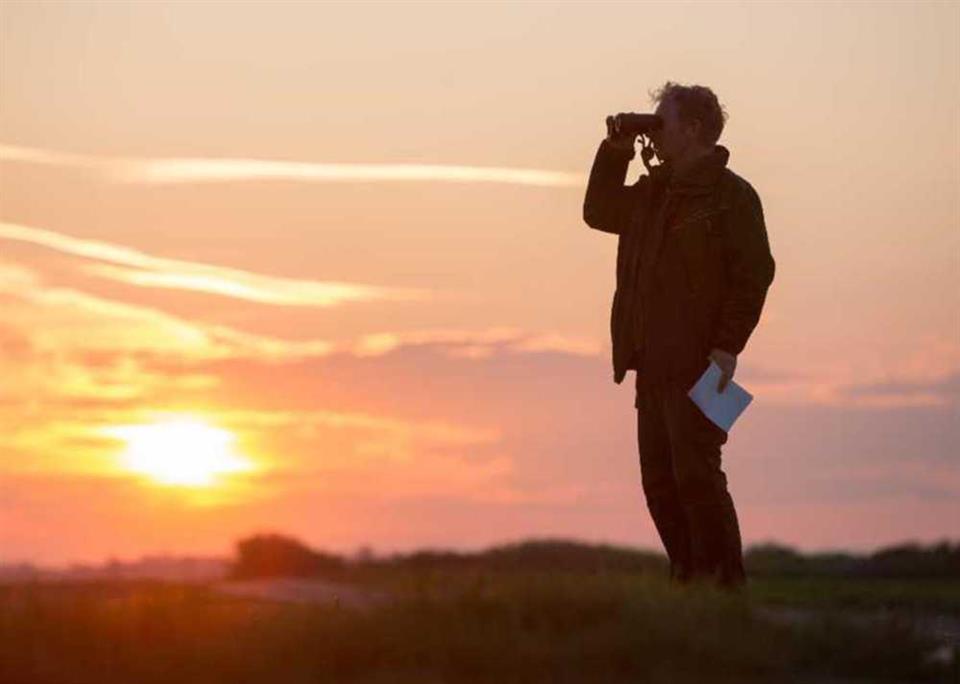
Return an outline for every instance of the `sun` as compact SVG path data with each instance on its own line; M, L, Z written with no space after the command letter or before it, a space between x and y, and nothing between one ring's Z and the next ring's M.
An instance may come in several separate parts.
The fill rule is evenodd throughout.
M206 487L215 484L222 475L252 470L252 463L233 451L234 434L224 429L212 426L202 420L185 417L162 420L148 424L106 427L102 432L126 442L126 450L120 455L125 470L141 474L160 484L193 487Z

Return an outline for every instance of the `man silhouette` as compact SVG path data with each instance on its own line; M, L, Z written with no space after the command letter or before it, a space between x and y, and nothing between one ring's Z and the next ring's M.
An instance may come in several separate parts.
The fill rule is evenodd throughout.
M623 185L637 135L622 135L608 122L608 134L597 150L584 199L583 218L591 228L618 235L616 286L610 320L615 384L621 383L628 369L636 370L637 433L642 486L651 516L670 560L670 578L683 584L695 579L710 579L727 588L740 588L745 581L738 519L721 464L721 448L729 435L702 413L687 393L713 359L723 372L717 388L722 392L735 372L737 359L758 321L775 269L766 231L760 198L750 183L726 167L730 151L717 143L726 117L714 93L704 86L683 86L669 81L652 96L663 125L647 133L660 162L631 186Z

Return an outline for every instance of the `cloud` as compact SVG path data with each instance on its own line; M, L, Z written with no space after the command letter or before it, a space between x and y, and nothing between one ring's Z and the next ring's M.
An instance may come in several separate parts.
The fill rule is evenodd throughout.
M361 411L301 410L291 411L279 410L227 409L218 411L218 419L226 424L238 427L281 428L285 430L293 429L305 434L313 434L317 428L380 432L407 437L418 436L444 445L455 446L495 443L501 438L499 430L487 428L475 428L436 420L412 421L383 416Z
M113 300L70 288L44 286L38 274L24 267L0 262L0 299L6 299L5 314L8 327L30 333L30 343L38 354L50 354L63 361L64 355L95 351L150 353L184 360L212 360L253 356L264 361L294 359L305 356L325 356L336 349L330 341L316 339L292 340L248 333L225 326L192 321L155 308Z
M480 330L434 329L406 332L382 332L363 336L359 340L336 343L321 339L291 340L246 332L226 326L193 321L150 307L113 300L70 288L45 286L37 273L22 266L0 262L0 295L7 295L12 303L7 308L7 336L13 335L15 329L40 331L31 345L47 350L147 352L197 360L252 357L267 361L294 361L299 358L325 356L334 353L344 353L360 357L378 356L406 347L438 346L450 356L471 356L463 350L481 350L481 356L505 352L551 352L588 356L600 355L601 347L598 342L551 333L533 333L509 327Z
M771 372L748 365L738 368L736 378L763 404L823 406L827 407L883 410L893 408L939 408L960 406L960 344L948 338L935 335L913 337L910 352L899 356L894 363L884 361L867 370L854 368L839 355L827 363L806 359L803 364L796 364L783 372Z
M349 349L354 355L364 357L383 355L402 348L423 347L442 347L448 355L471 358L486 358L498 352L554 352L580 356L601 356L605 353L603 344L594 339L580 338L553 333L531 333L510 327L494 327L482 330L442 329L431 329L402 332L381 332L364 335Z
M0 160L58 166L67 166L102 175L106 180L125 183L161 184L227 182L259 180L285 180L309 182L393 182L400 181L474 183L495 183L539 187L581 187L587 182L583 174L539 169L461 165L405 163L327 163L235 158L135 158L107 157L60 152L12 145L0 145Z
M81 352L145 353L193 362L251 358L274 365L339 354L357 358L373 358L422 348L446 357L478 361L504 355L561 355L606 360L608 346L595 338L580 338L547 331L527 331L507 326L473 330L445 328L372 332L342 343L321 339L290 340L185 319L153 308L111 300L72 289L42 286L37 275L21 265L0 263L0 291L31 306L7 307L7 330L41 331L37 339L23 338L19 341L41 349ZM919 345L914 356L903 360L897 375L876 378L852 377L850 373L800 374L795 368L787 372L747 366L738 370L737 379L764 404L875 408L956 406L960 397L957 386L958 369L956 349L945 341L933 339ZM135 391L120 384L114 387L117 397ZM80 383L77 375L79 386L95 387L92 381Z
M119 264L119 267L100 264L86 264L80 267L86 273L124 283L145 287L170 288L208 293L260 303L285 306L329 307L358 302L423 300L431 297L427 290L391 288L344 282L303 280L263 275L243 270L183 260L153 256L133 248L100 241L78 238L43 229L5 222L0 224L0 239L31 243L74 256Z
M882 409L900 407L938 407L958 405L960 398L956 389L945 384L941 386L936 382L930 385L903 383L850 383L829 378L810 377L781 383L751 382L749 373L738 371L737 380L763 404L824 406L869 409Z
M960 369L941 377L922 380L892 380L855 384L844 388L848 396L880 406L889 405L932 405L948 403L960 404Z
M70 166L82 169L95 170L102 170L104 162L100 159L87 155L53 151L36 148L0 144L0 161L31 163L39 165L58 166Z
M0 465L0 475L74 475L125 478L137 476L124 470L121 457L125 444L116 434L129 426L162 424L172 419L194 419L236 436L238 453L255 465L250 473L230 477L222 484L227 490L212 500L202 497L196 503L219 503L283 497L304 488L320 496L370 495L372 480L389 482L389 490L377 493L381 499L414 497L431 494L472 496L493 486L499 489L507 485L500 480L512 472L512 458L496 449L502 435L496 427L480 427L436 419L410 420L358 411L241 409L212 408L152 410L148 401L144 406L109 410L70 411L64 404L0 435L0 448L16 457Z
M153 377L213 376L221 382L211 389L151 386L139 402L110 407L55 400L57 387L35 414L0 414L16 431L5 432L1 448L9 468L33 462L32 474L61 472L108 472L111 445L89 441L89 426L141 423L150 407L197 413L241 436L244 449L270 466L256 482L230 490L229 504L216 511L219 525L209 539L223 539L225 519L236 525L288 520L290 531L313 531L325 539L362 537L374 544L393 543L404 533L446 535L443 542L506 530L602 532L657 544L656 531L642 511L630 385L614 387L606 370L606 359L557 351L524 351L528 340L563 339L506 328L472 331L379 332L380 354L354 355L358 340L336 348L338 354L300 359L181 360L177 354L118 351L116 365L100 351L96 367L111 371L119 382L133 371L119 360L129 355ZM857 534L875 543L902 533L944 529L957 483L948 473L957 432L948 412L935 407L862 410L843 404L845 382L833 383L835 406L767 405L764 394L725 452L744 512L745 536L775 531L781 540L838 540ZM172 518L168 543L181 549L182 533L203 510L155 491L148 492L149 509L132 489L130 510L121 501L98 514L99 501L37 523L41 510L22 500L11 518L13 530L99 529L118 545L117 512L132 532ZM895 528L880 526L868 515L830 527L831 510L864 505L901 510ZM758 382L816 382L811 378L748 370ZM785 512L804 505L810 530L793 525ZM29 486L20 473L0 473L25 498ZM128 491L130 484L104 482L104 496ZM11 281L30 282L29 271L6 269ZM461 349L482 348L486 354L476 358L458 353ZM59 354L70 360L68 345Z
M191 355L218 356L227 352L209 332L197 324L159 310L103 298L69 288L47 287L36 273L20 266L0 264L0 294L7 295L6 316L8 324L24 331L32 331L31 342L39 353L59 350L98 349L121 350L150 350Z

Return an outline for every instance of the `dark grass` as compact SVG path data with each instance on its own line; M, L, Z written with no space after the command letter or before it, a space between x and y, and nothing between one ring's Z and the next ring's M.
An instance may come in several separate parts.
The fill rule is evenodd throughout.
M751 595L758 601L766 604L821 609L854 610L894 609L903 612L921 613L934 612L960 618L960 580L947 578L924 579L831 577L765 577L751 580Z
M818 677L865 678L869 681L952 681L944 668L925 663L924 658L935 644L914 632L910 619L851 621L821 594L840 591L841 601L870 602L852 589L830 585L753 583L745 596L731 596L703 586L679 590L650 575L624 572L397 572L389 578L366 576L362 582L392 589L398 600L368 612L339 607L277 604L223 596L198 586L145 582L0 586L0 681L65 683L174 682L180 684L230 682L423 682L615 682L769 682L818 681ZM770 621L759 608L783 605L826 608L813 619L796 622ZM882 590L883 601L925 601L943 588Z

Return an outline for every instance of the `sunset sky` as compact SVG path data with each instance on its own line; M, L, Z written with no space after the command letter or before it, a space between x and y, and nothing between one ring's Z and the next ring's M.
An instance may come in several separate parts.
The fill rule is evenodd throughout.
M759 324L739 358L735 380L756 397L730 433L722 455L746 544L774 540L806 550L867 549L908 540L927 542L960 536L960 8L958 2L356 2L5 2L0 13L0 562L68 563L158 553L227 554L237 539L259 531L282 531L321 549L349 553L365 544L382 553L430 547L469 550L530 537L560 537L661 549L641 491L632 371L620 386L612 382L609 329L617 237L587 228L581 213L587 174L611 112L654 110L649 94L667 81L711 86L730 116L719 142L730 150L729 167L752 183L762 201L776 274ZM638 154L626 178L632 184L643 169Z

